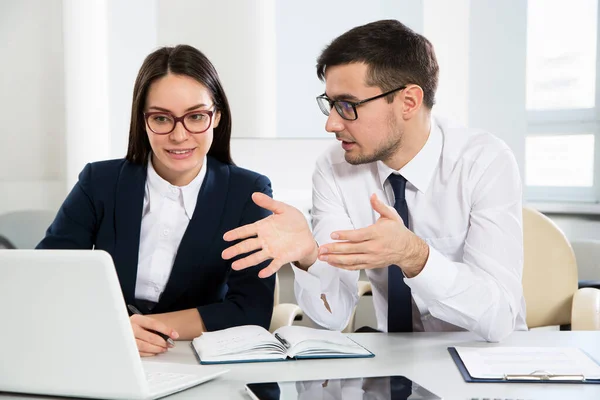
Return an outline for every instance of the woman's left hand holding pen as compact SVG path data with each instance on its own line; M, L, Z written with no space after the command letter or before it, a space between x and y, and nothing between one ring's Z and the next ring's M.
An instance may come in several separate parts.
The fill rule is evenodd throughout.
M137 314L133 314L130 318L131 323L139 353L141 357L153 356L165 352L173 346L165 341L162 337L150 331L155 331L163 334L173 339L177 339L179 336L176 331L168 327L163 323L150 317Z

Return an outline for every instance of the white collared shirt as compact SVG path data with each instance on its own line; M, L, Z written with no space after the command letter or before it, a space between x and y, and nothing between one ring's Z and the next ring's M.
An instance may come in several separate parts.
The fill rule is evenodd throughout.
M206 173L206 156L201 169L196 177L186 186L174 186L159 176L153 167L151 159L148 163L141 227L138 265L135 292L135 298L157 303L168 281L180 243L195 210L199 192Z
M410 229L429 245L430 254L423 270L416 277L404 279L413 292L413 327L415 331L436 331L467 330L472 331L491 341L499 340L514 330L526 330L525 307L521 281L523 264L522 187L517 164L512 152L501 140L487 133L469 129L432 117L430 136L421 151L398 172L407 179L406 192ZM375 223L379 216L371 207L369 199L374 192L385 203L394 206L394 194L386 177L394 171L381 162L353 166L345 161L343 148L337 144L320 157L313 175L313 229L315 238L319 244L334 242L329 236L333 231L364 228ZM359 272L339 269L318 260L307 272L294 267L296 299L304 312L317 323L327 328L339 330L345 327L358 301L357 290ZM379 330L387 332L388 296L388 268L365 270L373 289L373 301ZM320 297L324 293L332 312L327 311Z

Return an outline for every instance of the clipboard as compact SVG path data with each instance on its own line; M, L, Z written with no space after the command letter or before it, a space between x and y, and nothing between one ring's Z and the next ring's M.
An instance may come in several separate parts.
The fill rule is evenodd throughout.
M463 378L465 382L494 383L551 383L584 384L600 384L600 379L587 379L582 375L554 375L544 371L534 371L530 374L526 375L512 375L508 374L501 378L475 378L470 375L465 365L457 351L454 347L448 347L447 349Z

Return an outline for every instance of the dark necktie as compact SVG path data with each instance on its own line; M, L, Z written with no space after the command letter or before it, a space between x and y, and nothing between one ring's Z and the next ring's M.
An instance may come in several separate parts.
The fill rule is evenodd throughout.
M388 266L388 332L412 332L412 301L411 290L404 282L404 276L400 268L395 265ZM408 210L405 195L406 179L400 175L392 174L387 178L393 189L395 197L394 207L404 222L405 226L409 229Z

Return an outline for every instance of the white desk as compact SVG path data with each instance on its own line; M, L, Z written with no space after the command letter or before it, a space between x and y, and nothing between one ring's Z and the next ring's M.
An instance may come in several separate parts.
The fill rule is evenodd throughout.
M448 353L447 347L474 343L477 339L475 335L465 332L449 333L381 334L352 334L354 339L375 353L376 357L370 359L320 360L307 360L272 363L228 364L230 372L216 380L171 397L179 399L248 399L243 392L244 384L248 382L316 379L369 376L404 375L445 399L498 398L505 399L578 399L600 399L600 385L580 384L529 384L505 383L465 383ZM567 346L580 347L596 360L600 360L600 332L578 332L539 331L535 332L516 332L502 342L501 346ZM164 356L157 357L146 362L164 361L197 364L196 359L187 345L180 344ZM201 366L210 369L216 366Z
M244 393L244 384L248 382L296 380L369 376L404 375L445 399L465 399L479 398L502 399L578 399L600 399L600 385L580 384L520 384L465 383L447 351L447 347L477 343L482 344L473 334L466 332L447 333L383 334L353 334L352 338L375 353L376 357L369 359L305 360L285 362L234 364L215 366L199 366L199 368L229 368L230 372L215 380L169 397L169 399L248 399ZM516 332L502 342L501 346L567 346L580 347L596 360L600 360L600 332L578 332L539 331L535 332ZM169 362L198 365L188 342L178 342L177 347L158 357L143 360L145 362ZM20 395L0 395L0 400L11 398L27 398Z

